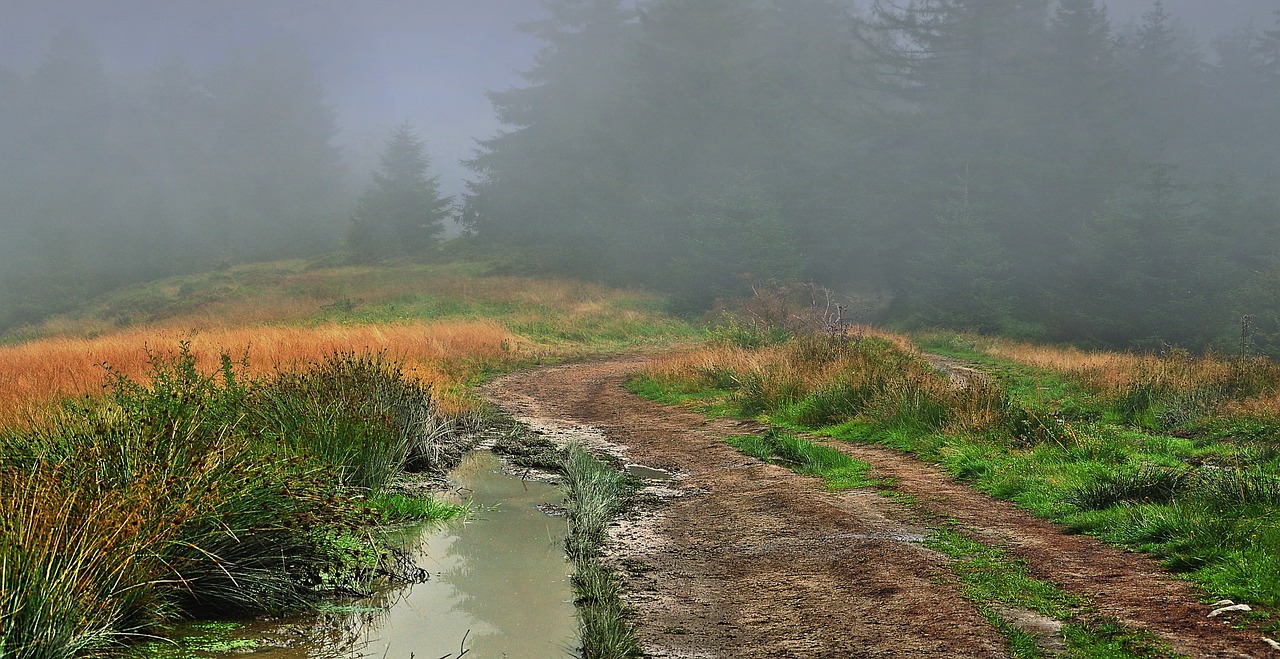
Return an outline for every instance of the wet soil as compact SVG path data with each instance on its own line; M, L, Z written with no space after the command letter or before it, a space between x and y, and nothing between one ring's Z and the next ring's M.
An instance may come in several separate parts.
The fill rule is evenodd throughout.
M914 507L869 491L825 493L818 481L742 455L722 441L726 436L761 431L755 423L723 419L709 420L698 413L648 402L624 390L625 380L646 362L642 356L545 368L508 375L486 386L486 395L507 412L558 441L573 439L625 461L672 472L674 480L654 482L633 516L613 527L605 549L611 562L623 573L643 645L652 657L1006 657L1005 641L949 579L945 558L918 545L929 523L952 517L982 540L1005 545L1027 562L1036 577L1091 598L1099 614L1160 635L1178 652L1193 657L1277 657L1257 633L1233 629L1232 621L1209 617L1203 594L1161 570L1151 559L1108 547L1089 537L1068 535L1018 509L953 482L939 469L894 451L874 446L832 444L874 466L874 474L899 479L898 490L920 502Z

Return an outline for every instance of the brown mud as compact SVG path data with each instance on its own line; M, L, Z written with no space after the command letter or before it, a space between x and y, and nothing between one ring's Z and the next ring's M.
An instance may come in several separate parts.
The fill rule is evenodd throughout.
M824 493L818 480L741 455L722 439L762 429L754 423L724 419L710 420L695 412L645 401L624 389L625 380L646 363L643 357L543 368L502 377L484 389L500 408L545 434L576 440L630 462L670 471L676 479L653 484L636 513L612 529L605 553L624 576L644 650L655 657L1006 657L1005 640L953 583L944 557L920 546L927 524L951 518L984 542L1001 544L1028 563L1033 576L1089 598L1097 614L1158 635L1178 653L1194 657L1277 657L1257 633L1235 629L1229 620L1208 617L1203 594L1165 572L1149 558L1115 549L1086 536L1071 535L1012 506L955 483L938 468L883 447L839 443L831 445L873 465L873 476L897 478L897 490L920 503L911 506L868 490ZM1061 648L1060 639L1041 638L1046 650ZM1044 628L1046 621L1030 616L1027 625ZM1001 612L1006 619L1018 619L1020 612Z

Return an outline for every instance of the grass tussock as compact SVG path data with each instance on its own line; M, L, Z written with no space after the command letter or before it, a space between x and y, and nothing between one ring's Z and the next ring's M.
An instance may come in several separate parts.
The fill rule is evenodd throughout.
M423 415L434 415L429 390L410 380L380 356L335 355L307 370L254 379L244 365L223 354L216 370L202 370L188 344L171 354L149 354L149 374L142 381L113 370L105 398L65 406L36 426L0 431L0 614L5 656L28 658L91 656L108 653L141 636L162 633L164 623L177 617L288 611L309 606L352 576L344 569L370 551L361 530L382 520L365 495L411 459L420 444ZM336 429L353 437L307 431L316 428ZM359 451L342 439L359 439Z
M667 393L670 400L702 391L718 392L734 413L744 416L765 416L804 427L820 427L855 420L877 425L928 432L981 430L1004 421L1006 403L999 388L976 377L960 387L934 369L914 350L903 350L901 337L871 333L857 341L819 336L803 337L787 343L754 350L722 345L664 359L646 372L640 386Z

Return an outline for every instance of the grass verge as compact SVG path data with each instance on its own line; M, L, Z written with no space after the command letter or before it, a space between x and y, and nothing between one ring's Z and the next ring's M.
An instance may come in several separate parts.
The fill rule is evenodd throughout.
M636 487L626 475L596 458L580 446L572 445L564 450L561 466L564 475L568 502L569 534L566 541L568 556L575 566L572 579L580 620L581 653L584 659L631 659L643 656L629 613L621 597L622 585L620 577L600 561L600 546L604 542L607 525L627 507Z

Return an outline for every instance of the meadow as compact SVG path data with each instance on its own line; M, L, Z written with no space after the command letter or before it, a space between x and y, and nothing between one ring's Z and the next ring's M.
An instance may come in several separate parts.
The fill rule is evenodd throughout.
M486 373L544 359L565 359L582 354L695 338L693 329L663 313L663 302L655 296L563 279L484 275L488 267L484 262L464 260L432 264L408 262L381 266L325 265L323 261L291 261L249 265L127 288L105 296L78 313L60 316L0 337L0 421L28 423L62 400L101 394L105 364L120 373L136 377L147 371L147 350L168 350L186 340L201 367L214 367L221 353L247 357L248 372L259 376L339 352L386 351L411 377L431 385L443 410L456 415L475 408L465 386Z

